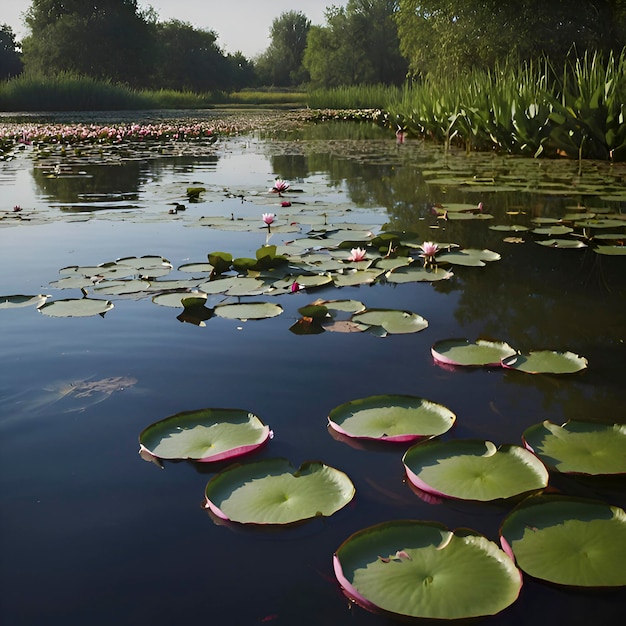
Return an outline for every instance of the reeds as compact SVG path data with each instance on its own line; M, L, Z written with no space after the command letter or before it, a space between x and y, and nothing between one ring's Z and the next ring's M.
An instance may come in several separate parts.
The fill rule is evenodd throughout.
M313 108L380 108L386 112L381 118L386 125L414 136L429 138L442 143L447 149L452 142L464 145L467 150L490 150L519 154L626 160L626 49L617 57L612 54L605 58L599 53L569 56L562 75L557 75L548 60L521 64L503 63L488 71L472 71L459 76L430 78L403 87L363 86L317 90L309 94L308 104Z

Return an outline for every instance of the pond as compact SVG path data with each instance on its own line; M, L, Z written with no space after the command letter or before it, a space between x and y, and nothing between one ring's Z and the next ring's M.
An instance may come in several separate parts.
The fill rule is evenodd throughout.
M216 142L167 142L165 149L126 141L116 146L25 146L0 164L0 295L47 295L46 304L87 295L114 304L106 313L83 316L54 315L31 305L0 307L2 374L0 381L1 622L13 625L178 624L194 620L219 624L378 625L397 623L395 617L372 613L346 599L333 573L333 554L354 532L389 520L436 520L451 529L471 528L499 545L499 527L516 502L435 498L412 488L401 461L410 444L369 442L339 435L327 427L329 413L344 402L392 393L423 398L448 407L457 419L442 441L474 439L521 445L523 431L546 420L560 425L570 420L625 425L624 398L626 260L618 249L625 237L626 167L586 161L579 175L577 163L460 153L409 139L400 146L388 132L367 125L326 123L297 128L281 126L220 136ZM291 527L264 529L222 521L204 509L206 483L233 462L162 461L163 469L139 457L139 434L149 425L177 413L211 407L242 409L255 414L274 431L271 441L239 462L285 457L295 466L317 460L348 474L357 492L338 513ZM205 316L185 316L183 306L160 306L155 296L169 287L206 287L210 274L183 266L204 263L217 251L248 258L267 243L294 258L328 254L330 283L292 290L293 275L282 290L256 295L207 294ZM519 598L503 611L480 622L491 625L611 623L624 611L625 590L558 586L526 574ZM481 263L436 263L444 280L401 283L382 270L362 281L340 283L336 265L354 269L346 257L352 248L364 248L369 259L391 256L370 243L381 232L403 233L408 243L437 241L441 249L490 251ZM507 343L522 354L538 350L567 351L585 358L589 366L576 374L530 373L502 367L446 367L434 359L430 347L447 338L485 338ZM414 312L429 324L418 332L389 332L347 324L327 328L305 319L299 309L318 300L356 300L368 308ZM102 288L101 279L77 280L77 267L106 275L107 263L135 257L157 257L161 267L139 291ZM598 477L550 473L550 489L625 508L624 475ZM231 319L213 313L222 304L260 301L279 305L281 314L263 319ZM281 196L268 192L278 177L291 185ZM420 248L408 246L416 267L424 266ZM269 228L261 221L264 212L276 215ZM391 237L388 252L400 244Z

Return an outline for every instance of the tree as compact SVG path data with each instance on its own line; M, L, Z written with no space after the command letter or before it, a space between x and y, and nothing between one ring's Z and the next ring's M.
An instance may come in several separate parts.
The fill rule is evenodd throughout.
M371 84L399 84L406 78L407 63L400 53L398 33L395 17L398 3L394 0L349 0L346 7L332 7L325 12L327 26L311 28L303 62L309 73L314 84L326 87L364 83Z
M100 79L110 79L136 86L144 86L149 79L150 62L154 56L153 24L138 10L137 0L92 0L88 2L81 0L33 0L24 20L32 32L22 41L24 63L26 71L53 74L64 71L74 72Z
M16 43L14 34L10 26L6 24L0 24L0 81L15 76L21 73L23 67L18 48L18 44Z
M188 23L177 20L171 20L156 25L156 37L158 54L153 81L154 86L178 90L186 90L198 92L205 92L224 87L229 81L229 65L226 58L216 44L217 35L214 31L197 29Z
M300 84L309 78L303 68L302 61L309 31L311 27L311 21L302 13L295 10L283 13L273 21L270 33L271 37L271 42L268 48L256 61L256 69L262 82L278 86L288 86Z
M400 40L400 50L408 60L411 73L418 76L434 73L461 72L471 67L492 68L496 61L508 58L521 62L547 55L558 65L572 48L583 50L620 50L624 45L626 6L625 0L577 0L575 9L570 0L519 0L515 2L503 2L499 0L399 0L399 9L396 15Z

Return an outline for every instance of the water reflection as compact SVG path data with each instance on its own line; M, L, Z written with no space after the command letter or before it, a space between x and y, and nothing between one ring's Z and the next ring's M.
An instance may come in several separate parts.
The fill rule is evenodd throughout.
M499 443L518 442L525 427L548 418L558 424L570 418L623 423L624 302L626 286L623 257L601 257L590 249L562 250L537 246L535 234L521 233L524 244L504 243L504 234L488 229L491 223L522 223L532 228L531 217L557 217L577 204L619 212L624 201L578 190L581 184L562 163L515 162L528 177L527 190L488 187L472 178L487 173L520 182L507 157L452 155L445 164L439 149L410 141L398 148L395 139L365 125L319 126L288 138L239 137L212 147L214 154L129 159L119 164L71 163L71 176L47 177L55 166L36 167L27 159L0 165L0 187L26 207L102 202L103 195L137 205L137 219L111 220L112 209L97 212L103 218L76 224L58 210L54 222L0 229L0 281L10 293L65 293L50 286L64 266L101 264L126 255L161 254L175 265L206 261L208 252L222 250L247 258L266 240L259 215L276 209L263 194L276 175L297 184L304 202L341 202L347 217L386 223L387 229L412 231L417 240L434 240L496 251L502 258L483 267L454 267L452 279L433 283L347 287L277 296L285 312L274 319L244 322L212 317L209 306L186 311L156 306L148 298L113 296L115 307L105 318L51 319L30 308L0 311L0 346L5 366L0 384L0 404L6 421L0 458L5 513L0 519L3 555L0 578L4 591L0 614L8 624L174 622L206 618L207 605L218 623L345 624L381 626L390 620L349 607L334 582L330 555L349 535L363 527L390 519L435 519L453 528L468 525L496 540L506 510L498 506L420 499L404 481L401 448L355 447L328 435L327 414L341 403L375 393L417 394L449 406L459 417L450 438L481 437ZM207 479L217 468L167 462L163 472L137 457L137 435L147 425L170 414L209 406L249 408L273 426L276 437L259 456L285 456L296 464L315 458L348 472L358 489L354 504L337 516L290 534L239 533L213 523L199 507ZM519 350L568 349L589 358L590 369L577 376L538 376L492 368L444 370L433 363L429 348L436 340L461 336L499 338ZM318 298L355 298L372 307L414 310L430 322L424 333L380 338L366 333L299 335L289 332L303 306ZM484 624L516 626L543 619L548 606L553 623L616 618L623 608L623 590L604 593L557 590L528 579L519 602ZM100 402L85 402L84 411L67 413L62 402L48 403L37 415L20 410L14 394L23 392L35 398L58 379L81 380L93 374L93 381L132 379L143 393L110 393ZM583 481L556 476L555 488L625 506L623 480ZM259 229L235 232L197 226L201 215L234 213L259 218ZM480 200L493 221L440 220L432 205L455 202L477 205ZM182 220L170 221L162 206L183 196L188 182L207 186L202 202L189 206ZM538 172L570 186L556 194L538 190ZM589 164L589 179L605 178L612 194L619 174ZM16 163L32 172L32 189L15 173ZM292 239L295 233L272 233L272 244ZM165 219L150 221L138 218L158 209ZM243 194L234 200L225 194L235 188Z

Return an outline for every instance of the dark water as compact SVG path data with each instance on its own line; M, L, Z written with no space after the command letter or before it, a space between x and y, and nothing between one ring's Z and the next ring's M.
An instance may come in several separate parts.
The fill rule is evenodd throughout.
M339 137L334 126L297 138L265 139L259 135L223 141L210 155L137 160L114 166L83 164L84 176L48 179L26 154L0 166L0 210L9 211L15 203L46 216L44 223L0 228L0 293L5 294L49 294L56 299L81 295L48 286L70 265L94 265L127 256L162 255L175 265L206 260L207 253L218 249L249 256L263 243L264 232L233 233L193 226L201 215L227 215L236 211L258 216L268 208L227 196L189 206L182 219L169 219L167 207L191 182L228 189L265 190L276 175L352 209L354 220L416 231L420 237L495 250L503 258L482 268L457 268L451 281L323 290L277 297L285 312L274 319L244 322L212 318L204 329L177 321L178 310L154 305L149 299L111 298L116 306L103 317L50 319L31 307L0 311L0 497L0 622L9 625L210 624L373 625L396 623L348 603L332 575L332 554L351 533L378 522L407 518L441 521L451 528L470 527L498 542L498 529L510 506L451 501L429 505L406 485L401 459L406 447L353 447L331 437L326 426L329 410L348 400L386 393L418 395L443 404L457 413L457 425L446 438L482 437L497 443L519 443L525 428L546 419L560 424L571 418L624 423L625 258L600 256L589 250L543 249L526 233L524 244L508 244L484 222L446 222L432 217L431 203L482 201L502 222L505 210L521 206L530 215L553 215L582 200L577 194L497 193L479 197L474 191L424 183L422 172L435 157L424 147L408 146L402 154L388 137L364 138L360 128ZM220 467L167 462L163 471L138 457L138 433L148 424L178 412L204 407L228 407L249 409L272 427L276 438L253 458L285 456L295 465L315 458L347 472L357 488L355 501L331 518L274 533L217 525L201 508L206 483ZM439 339L482 335L500 339L523 351L546 348L570 350L589 358L589 369L578 377L535 376L494 369L449 371L434 364L429 347ZM500 615L479 620L486 625L613 623L623 612L625 592L561 589L527 577L519 600ZM424 332L378 338L364 333L299 336L287 330L299 316L296 309L317 298L357 298L369 306L412 310L430 321ZM625 507L624 479L599 480L552 477L553 487ZM85 213L61 209L91 193L123 193L134 207L126 217L112 209ZM78 397L68 392L72 384L117 377L131 381L115 391ZM616 209L616 204L588 195L585 202Z

